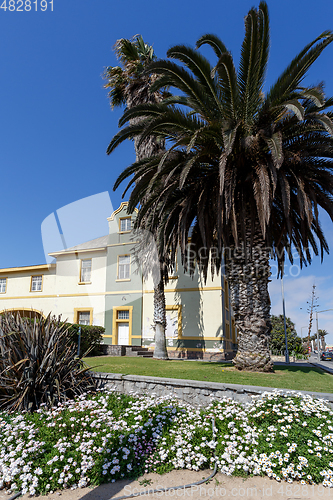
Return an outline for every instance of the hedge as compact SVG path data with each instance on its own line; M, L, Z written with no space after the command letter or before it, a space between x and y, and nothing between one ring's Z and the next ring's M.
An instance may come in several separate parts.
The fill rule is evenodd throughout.
M105 331L105 327L90 325L83 325L68 323L65 324L68 329L68 334L76 345L78 345L79 328L81 327L80 355L85 353L89 348L89 355L93 356L101 354L100 345L103 339L103 335Z

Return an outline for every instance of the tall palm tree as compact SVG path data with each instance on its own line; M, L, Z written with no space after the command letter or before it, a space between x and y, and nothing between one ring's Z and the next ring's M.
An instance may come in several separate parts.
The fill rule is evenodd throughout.
M322 86L304 87L302 82L309 68L333 39L332 32L326 31L306 46L292 61L266 94L263 90L269 50L269 17L266 3L261 1L258 10L251 8L245 19L245 34L237 72L231 54L216 35L206 34L197 41L197 49L205 43L213 48L218 61L214 66L198 51L186 46L175 46L168 51L169 58L178 60L180 64L167 60L153 62L148 70L159 76L150 89L152 93L167 85L180 92L157 104L142 105L125 112L120 122L121 127L130 119L141 117L140 130L135 132L125 125L108 145L110 152L127 137L140 136L140 141L153 134L167 139L168 150L142 163L135 163L126 169L117 180L117 185L134 172L140 179L137 188L146 200L138 216L149 218L152 224L159 224L160 240L173 254L179 244L184 265L188 266L187 239L190 227L192 231L191 254L195 250L197 264L206 277L209 267L218 271L223 257L238 334L238 352L234 360L235 366L240 369L268 371L272 369L268 343L271 329L268 285L270 274L269 257L276 258L282 275L286 254L292 261L292 249L297 248L301 266L311 262L311 246L315 254L328 252L328 246L319 222L318 207L322 207L333 220L333 164L332 113L326 110L333 104L333 99L326 99ZM136 203L137 192L133 192L130 204Z
M124 105L129 110L140 104L161 102L162 94L158 91L151 93L150 88L152 84L153 76L144 72L149 64L156 59L152 46L145 44L141 35L136 35L133 40L119 39L115 45L115 52L122 65L121 66L107 67L104 73L104 77L107 82L104 87L108 89L111 108ZM168 359L165 336L166 318L165 305L164 282L163 278L166 272L164 260L160 260L160 278L154 287L154 318L155 342L154 357L160 359ZM151 135L140 141L140 136L136 136L134 141L136 156L136 161L141 161L164 150L164 139L157 139L155 135ZM130 121L132 129L137 131L141 119L134 116ZM136 228L142 228L146 225L142 219L139 227L137 223ZM139 204L143 201L140 197ZM111 153L108 148L107 154Z

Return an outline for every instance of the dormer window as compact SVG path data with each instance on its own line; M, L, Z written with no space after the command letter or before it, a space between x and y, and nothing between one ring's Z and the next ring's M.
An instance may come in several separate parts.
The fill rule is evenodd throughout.
M127 217L125 218L120 218L119 227L120 232L130 232L131 230L131 217Z

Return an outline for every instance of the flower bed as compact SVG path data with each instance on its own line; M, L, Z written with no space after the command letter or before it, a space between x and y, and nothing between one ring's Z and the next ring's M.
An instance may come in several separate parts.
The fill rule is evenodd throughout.
M165 398L142 397L138 398L112 393L99 393L95 395L85 395L51 410L42 409L32 414L9 415L1 413L0 420L1 437L0 446L0 487L32 494L44 493L61 488L77 487L108 482L127 477L137 477L146 472L155 471L160 473L183 468L194 470L210 467L216 462L220 471L229 475L266 475L277 480L299 480L303 483L322 483L326 486L333 486L333 412L321 401L293 393L283 396L277 392L266 393L245 407L230 399L219 402L214 402L203 410ZM212 416L215 420L216 436L214 440L212 429Z

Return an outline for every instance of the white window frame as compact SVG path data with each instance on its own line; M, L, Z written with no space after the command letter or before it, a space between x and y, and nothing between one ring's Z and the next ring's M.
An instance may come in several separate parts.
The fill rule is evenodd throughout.
M129 309L119 309L117 312L117 320L129 320L130 318L130 313Z
M90 311L80 311L78 314L78 324L83 325L90 325L90 319L91 321L90 315L91 317ZM83 321L82 323L80 316L82 315L87 315L88 317L88 319L87 320L83 320L84 322ZM84 321L89 321L87 322Z
M74 308L74 323L77 324L84 324L80 323L80 314L83 313L89 313L89 321L88 325L92 325L93 323L93 308L87 308L84 307L80 308Z
M122 233L130 232L132 228L132 221L131 217L123 217L119 219L119 232ZM122 223L125 222L125 228L122 228ZM128 223L129 221L129 224ZM129 229L128 227L129 226Z
M0 278L0 293L6 293L7 289L7 278ZM4 290L2 290L2 286L4 283Z
M92 264L92 259L81 259L80 274L80 283L91 283ZM89 268L85 268L85 263L90 263L90 270ZM84 274L85 272L89 272L88 276L85 276ZM83 279L85 278L90 278L88 279Z
M130 274L131 258L130 254L126 254L122 255L119 255L118 257L117 276L117 280L120 281L130 281ZM121 259L125 257L125 258L128 258L128 262L125 262L121 263Z
M43 287L43 275L37 275L35 276L31 276L31 280L30 289L31 292L38 292L42 291ZM38 289L37 286L37 285L39 285ZM36 287L35 285L36 283Z

